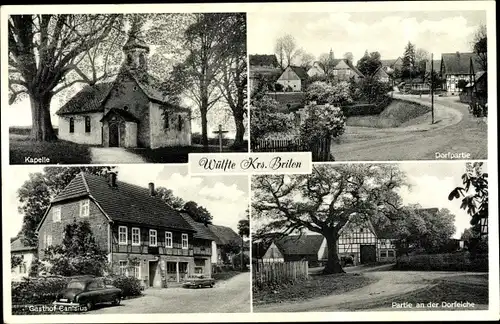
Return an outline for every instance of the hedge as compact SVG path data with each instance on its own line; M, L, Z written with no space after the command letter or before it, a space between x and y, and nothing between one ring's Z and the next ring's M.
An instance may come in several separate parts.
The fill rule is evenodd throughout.
M463 253L432 254L420 255L402 256L398 258L395 269L402 270L413 270L436 271L463 271L488 272L488 254L483 254L473 255L467 252Z
M341 107L343 113L345 117L357 116L378 115L384 111L389 105L393 99L389 97L385 97L383 100L377 103L360 103Z
M12 305L31 304L50 304L56 299L57 295L61 290L65 289L68 283L73 278L69 277L37 277L33 278L27 278L19 282L12 282ZM142 294L142 287L139 279L131 277L105 277L104 280L106 284L122 289L122 297L137 296Z
M11 290L12 294L12 304L51 304L56 298L58 293L66 287L71 278L63 277L38 277L36 278L27 278L20 282L12 282Z

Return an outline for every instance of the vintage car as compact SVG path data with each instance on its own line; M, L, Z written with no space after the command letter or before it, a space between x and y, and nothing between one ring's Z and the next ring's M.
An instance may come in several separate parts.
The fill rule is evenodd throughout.
M54 305L75 306L84 306L87 311L93 309L96 304L111 302L114 305L119 305L122 297L122 290L111 285L105 285L103 278L88 277L80 277L74 278L68 283L66 288L59 293L56 299L53 303Z
M196 275L188 276L183 284L184 287L195 287L197 288L208 287L212 288L215 284L215 280L213 278L207 277L208 276L197 274L199 275Z

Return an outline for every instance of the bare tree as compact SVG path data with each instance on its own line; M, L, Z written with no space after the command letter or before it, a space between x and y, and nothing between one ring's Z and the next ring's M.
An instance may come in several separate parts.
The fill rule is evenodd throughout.
M303 51L299 58L299 66L300 66L307 70L312 67L312 65L315 59L314 55L313 55L310 53Z
M8 19L9 80L9 104L13 103L24 95L28 96L31 104L32 122L31 136L33 140L42 141L51 141L57 138L54 132L50 117L50 104L54 95L79 83L94 84L109 75L108 64L114 53L121 33L122 15L70 15L66 14L56 15L12 15ZM106 44L101 44L111 36L111 41Z
M290 65L292 65L294 60L300 55L302 51L298 49L295 38L291 35L288 34L280 37L276 40L275 48L275 52L277 56L280 66L283 69Z
M324 53L319 56L318 61L321 67L327 76L328 75L329 75L335 66L335 60L333 50L331 49L329 53Z

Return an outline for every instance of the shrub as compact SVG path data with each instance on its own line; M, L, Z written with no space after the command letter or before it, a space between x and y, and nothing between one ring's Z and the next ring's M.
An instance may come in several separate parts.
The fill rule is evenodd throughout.
M240 270L242 269L241 264L241 254L237 254L232 257L232 263L235 270ZM243 270L246 270L248 265L250 261L249 256L243 253L243 266L244 264Z
M122 290L122 297L137 296L142 295L142 285L140 280L134 277L116 276L118 277L107 277L106 280L110 284Z
M256 141L265 137L266 134L273 133L286 132L294 128L294 118L293 114L286 114L278 112L279 104L277 101L268 96L264 96L259 100L254 100L251 109L251 130L252 141Z
M40 272L45 271L46 271L46 267L45 266L38 258L34 258L31 264L29 271L29 275L30 277L34 277L38 276Z
M329 105L323 105L315 106L311 105L306 108L305 114L306 118L300 129L300 138L305 143L315 143L323 139L335 137L342 135L345 129L345 118L342 112L341 108Z
M56 298L58 293L65 288L70 279L66 277L40 277L38 278L27 278L20 282L12 282L12 286L11 290L12 294L12 304L48 304L53 302Z
M406 256L403 256L397 259L396 269L401 270L412 270L435 271L473 271L488 272L488 254L473 255L469 253L449 253L447 254L430 254Z

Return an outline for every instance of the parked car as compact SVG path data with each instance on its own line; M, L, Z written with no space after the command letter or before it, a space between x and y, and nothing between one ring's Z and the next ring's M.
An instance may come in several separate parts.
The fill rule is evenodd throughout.
M122 297L122 290L111 285L106 285L102 278L97 278L90 276L87 277L80 277L74 278L68 283L66 288L59 293L56 299L53 303L54 305L75 306L86 306L87 311L93 309L96 304L111 302L114 305L119 305Z
M215 280L212 278L208 277L204 275L194 275L187 277L185 282L183 284L184 287L195 287L197 288L208 287L212 288L215 284Z

